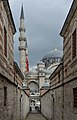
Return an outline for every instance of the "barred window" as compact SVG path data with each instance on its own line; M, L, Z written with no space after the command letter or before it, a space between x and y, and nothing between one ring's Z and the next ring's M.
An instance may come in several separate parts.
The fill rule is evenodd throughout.
M73 89L74 99L74 107L76 107L77 109L77 88L75 88Z
M58 77L59 81L57 82L60 82L60 70L58 73Z
M72 58L75 58L76 56L76 28L72 35Z
M4 29L4 54L7 58L7 32L5 26Z
M7 106L7 87L4 86L4 106Z

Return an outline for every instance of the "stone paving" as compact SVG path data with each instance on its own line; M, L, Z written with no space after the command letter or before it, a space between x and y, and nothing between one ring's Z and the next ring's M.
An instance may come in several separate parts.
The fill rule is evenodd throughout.
M27 118L26 120L48 120L46 119L39 113L30 113Z

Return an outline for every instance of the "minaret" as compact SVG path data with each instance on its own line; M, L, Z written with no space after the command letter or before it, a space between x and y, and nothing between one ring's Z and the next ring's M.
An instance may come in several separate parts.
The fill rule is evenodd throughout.
M24 16L23 5L22 5L20 19L20 26L19 30L20 34L19 41L19 47L20 61L20 68L23 74L25 75L27 70L26 69L26 61L27 57L25 56L28 56L28 53L26 53L28 48L27 47L27 41L25 35L25 30L26 32L24 21L25 21Z

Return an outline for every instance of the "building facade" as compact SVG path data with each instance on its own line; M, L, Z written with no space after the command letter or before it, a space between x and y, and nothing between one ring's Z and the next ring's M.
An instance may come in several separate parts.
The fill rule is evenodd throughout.
M52 72L53 74L53 72L60 63L61 59L63 54L61 50L56 49L52 50L51 51L47 53L48 54L44 56L41 60L41 61L38 62L36 67L31 69L28 73L28 74L27 78L28 76L27 80L28 78L27 82L28 86L30 86L32 82L33 85L32 81L36 83L37 85L38 83L37 87L36 91L38 91L39 92L42 87L47 87L48 86L49 87L50 86L50 82L49 77ZM36 87L33 86L33 89L35 89ZM32 88L30 87L29 87L30 89Z
M13 18L10 7L8 0L0 0L0 120L20 120L25 119L25 118L29 111L29 98L27 92L22 89L22 85L24 78L24 77L16 62L14 62L14 39L13 37L16 31L16 30ZM23 110L23 114L22 112Z
M30 70L27 75L27 84L30 90L30 101L31 101L36 105L39 101L40 103L40 95L45 94L43 93L47 92L50 87L50 80L49 78L51 73L53 73L53 72L60 63L62 56L62 51L57 49L55 49L51 51L47 53L48 54L44 56L41 61L38 62L36 67Z
M41 110L43 115L44 115L50 120L50 119L55 120L76 120L77 118L77 0L73 0L73 2L69 12L63 26L61 31L60 34L63 38L63 58L61 63L60 64L51 75L50 78L50 90L46 93L41 96ZM45 106L46 107L43 106L47 101L46 97L49 96L50 96L50 102L48 103L50 107L48 108L46 103ZM45 108L47 108L50 112L47 114L44 108ZM51 111L51 115L49 118L50 113Z
M64 55L63 62L63 69L64 67L63 72L64 76L63 77L64 89L63 87L64 91L63 89L64 93L64 99L63 97L64 101L64 111L63 116L64 114L64 120L66 119L68 120L68 119L72 120L72 119L76 120L77 118L77 98L76 100L77 94L77 1L75 0L73 0L73 2L67 17L64 24L62 29L60 33L60 34L63 38L63 51Z

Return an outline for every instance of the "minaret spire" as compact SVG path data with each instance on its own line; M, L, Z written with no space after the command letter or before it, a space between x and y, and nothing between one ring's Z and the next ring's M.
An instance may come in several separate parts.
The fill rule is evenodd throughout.
M24 19L24 15L23 4L22 5L21 12L20 19Z
M24 15L23 4L21 8L20 21L20 26L19 30L20 34L19 41L20 45L19 46L20 60L20 68L23 74L25 75L28 70L27 67L28 69L28 63L27 65L26 61L28 58L28 51L27 53L28 49L27 44L27 40L25 36L25 31L26 31L24 22L25 18L24 20ZM27 62L28 62L28 61L27 60Z

